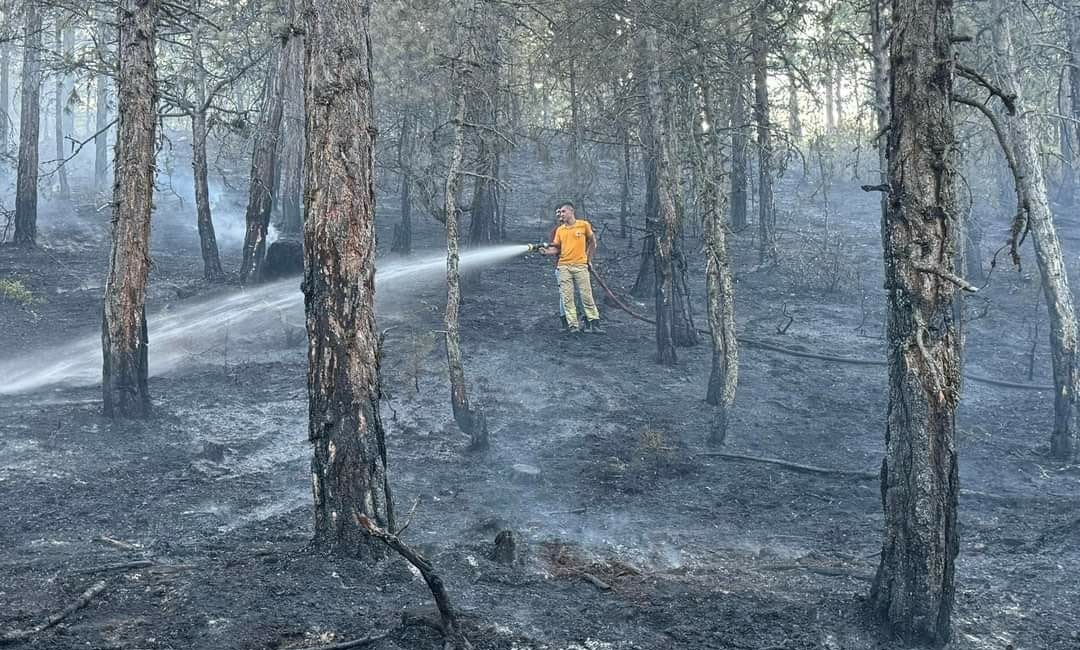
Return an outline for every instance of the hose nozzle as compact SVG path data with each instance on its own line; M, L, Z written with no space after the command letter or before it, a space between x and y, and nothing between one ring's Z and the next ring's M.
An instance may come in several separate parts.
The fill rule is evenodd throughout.
M542 251L546 249L550 246L547 242L538 242L536 243L532 243L528 245L528 252L538 252Z

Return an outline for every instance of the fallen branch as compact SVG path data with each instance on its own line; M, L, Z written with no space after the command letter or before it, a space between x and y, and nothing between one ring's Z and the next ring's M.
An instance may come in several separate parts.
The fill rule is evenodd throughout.
M318 646L311 646L295 649L298 650L346 650L352 648L358 648L370 645L387 637L390 632L384 632L378 634L372 635L359 639Z
M112 546L121 550L132 551L136 551L143 550L141 546L104 536L97 536L99 537L94 537L92 541Z
M378 526L364 514L353 512L354 519L371 536L379 540L398 553L418 569L431 591L440 614L443 633L451 645L459 650L469 650L472 646L460 631L458 624L442 580L434 571L432 564L425 558L394 535Z
M92 599L105 590L108 580L101 580L82 593L79 599L60 612L48 618L46 622L32 628L21 630L12 630L0 636L0 644L10 643L25 640L35 635L54 627L71 614L85 607Z
M583 571L578 573L582 578L589 582L598 589L602 591L611 591L613 590L612 586L601 580L592 574Z
M78 570L77 573L81 574L92 573L99 573L115 571L145 568L155 566L156 562L149 560L139 560L129 562L105 565Z
M752 456L741 454L725 452L705 452L697 455L697 457L715 457L755 462L779 466L790 470L821 475L854 478L862 480L877 480L881 477L876 473L834 469L796 463L774 458Z
M765 570L779 571L794 570L801 570L820 575L835 577L849 577L868 582L873 582L873 575L858 570L835 567L809 566L795 563L797 564L778 564L761 566L760 569Z

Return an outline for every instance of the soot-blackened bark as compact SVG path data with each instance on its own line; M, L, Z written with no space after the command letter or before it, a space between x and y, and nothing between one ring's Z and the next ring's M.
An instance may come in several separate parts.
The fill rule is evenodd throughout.
M29 0L24 9L25 13L23 59L21 90L20 132L15 209L15 224L14 241L18 244L33 246L36 242L37 232L37 217L40 110L42 23L41 8L38 0Z
M268 81L265 100L252 156L248 203L245 215L246 229L242 260L239 273L241 282L259 281L259 274L265 258L266 244L278 172L278 144L280 139L288 54L287 50L291 32L286 31L278 36L280 41L276 48L276 56Z
M888 137L889 200L882 229L887 295L887 336L889 392L886 426L886 452L880 476L885 523L882 553L870 596L874 612L890 633L912 642L942 645L948 641L953 603L955 562L958 551L957 508L958 487L955 414L960 392L961 335L954 308L959 288L951 281L959 228L956 192L956 147L950 98L952 86L952 0L894 0L894 26L890 44L891 126Z
M201 253L204 265L204 279L209 282L219 282L224 279L212 216L208 184L207 140L208 136L207 118L206 75L202 53L202 27L197 25L192 33L192 53L194 96L195 105L191 113L192 126L193 174L197 222Z
M1026 200L1027 216L1050 320L1050 341L1055 390L1055 411L1054 426L1051 436L1051 455L1059 460L1070 461L1076 452L1076 427L1077 387L1080 380L1080 364L1078 358L1077 319L1061 244L1054 223L1043 172L1039 139L1030 128L1012 40L1009 14L1002 0L995 0L993 4L996 20L993 27L995 64L1005 92L1015 95L1016 115L1008 119L1008 129L1018 174L1025 185L1021 190Z
M773 156L767 75L768 33L768 0L759 0L755 8L752 35L755 101L754 108L754 116L757 127L758 171L759 245L759 264L774 264L777 259L775 228L775 216L773 200L772 160Z
M344 554L381 554L380 548L358 521L361 514L387 530L395 530L388 478L385 442L380 413L379 338L374 317L375 230L374 225L374 141L367 7L351 0L304 0L305 45L306 173L304 236L305 271L303 285L308 342L309 439L314 447L311 467L315 517L315 546Z
M469 403L460 344L459 313L461 298L459 263L459 236L457 199L462 173L462 163L465 141L465 100L466 81L461 75L466 73L459 73L455 75L454 116L454 135L444 196L445 218L447 237L447 303L444 320L448 366L451 388L451 402L454 418L460 430L470 436L470 449L482 450L490 446L486 418L481 409ZM475 11L475 2L469 13L473 15Z
M119 121L114 174L112 249L105 289L102 336L103 352L103 408L105 415L113 417L143 417L149 414L151 404L148 388L148 347L145 308L145 293L150 264L149 241L154 181L158 95L156 75L155 44L159 5L158 0L121 0L117 14L119 29L119 74L117 84Z

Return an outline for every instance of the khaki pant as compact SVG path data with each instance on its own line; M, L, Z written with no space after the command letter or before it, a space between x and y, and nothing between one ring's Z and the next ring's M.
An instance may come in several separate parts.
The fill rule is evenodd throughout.
M578 316L574 298L575 285L581 298L586 317L590 321L600 319L599 313L593 298L589 271L587 265L559 265L558 270L559 285L567 321L571 329L576 329L578 325Z

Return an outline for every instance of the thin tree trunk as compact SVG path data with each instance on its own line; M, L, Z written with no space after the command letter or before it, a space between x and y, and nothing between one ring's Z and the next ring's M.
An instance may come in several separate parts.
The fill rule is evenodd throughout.
M120 64L118 81L119 121L116 155L112 249L105 289L102 336L103 354L103 398L105 415L112 417L143 417L149 415L151 403L148 388L148 348L145 309L145 293L150 264L149 241L155 164L158 97L155 54L156 27L159 9L158 0L121 0L118 11Z
M99 193L107 190L108 180L108 150L107 146L108 138L106 127L109 123L108 106L108 92L109 76L99 72L96 76L96 98L95 145L94 186ZM109 30L105 7L101 6L98 10L98 16L95 28L95 36L98 48L98 58L103 62L109 62L107 43L109 38Z
M731 164L731 192L730 221L732 229L736 231L744 230L748 224L748 162L747 157L748 139L746 130L748 121L745 93L745 74L746 68L742 61L742 56L736 46L731 45L729 55L734 77L732 90L731 133L732 159Z
M191 114L194 186L198 230L202 257L204 264L204 279L209 282L219 282L224 279L212 216L208 185L207 141L208 136L207 119L206 74L202 53L202 26L196 26L192 34L193 79L195 106Z
M627 124L620 119L619 126L619 133L623 149L623 165L621 171L620 238L627 239L630 235L630 227L629 223L631 218L630 207L631 192L630 188L631 178L631 150Z
M54 129L54 138L56 161L62 161L65 157L64 138L65 132L64 125L65 91L65 74L58 70L55 74L54 93L54 108L55 112ZM70 186L68 181L66 165L58 162L58 167L57 171L59 187L59 198L64 199L70 198ZM63 52L63 41L64 23L58 15L54 29L54 44L57 53Z
M910 642L943 645L948 641L954 594L955 560L958 552L957 501L959 491L955 442L955 414L960 392L961 336L953 312L958 290L951 280L956 243L956 150L951 103L953 47L952 0L895 0L890 59L892 129L888 132L889 176L891 189L884 225L885 285L888 291L887 334L889 397L886 424L886 453L880 474L885 524L882 554L871 592L872 608L889 632Z
M664 89L661 84L658 47L658 38L655 28L648 27L644 30L642 56L645 68L648 72L646 93L652 125L652 136L656 158L657 192L660 220L655 246L654 256L656 285L655 290L657 362L671 367L677 363L673 334L675 299L675 286L673 274L673 259L675 239L677 232L677 218L672 173L668 156L667 127L664 111Z
M755 95L754 115L757 126L759 186L759 263L763 265L776 263L778 254L776 248L772 182L772 161L773 153L767 79L768 27L767 23L769 4L768 0L761 0L756 7L752 34Z
M245 217L246 229L240 273L240 282L259 281L266 250L266 242L273 205L273 191L278 171L278 143L280 139L287 63L287 42L292 34L285 33L280 35L274 64L268 79L266 97L253 151L248 202Z
M10 118L11 97L10 92L11 44L6 40L0 44L0 157L5 158L9 155L9 143L12 133ZM3 12L3 25L6 32L11 33L14 29L14 19L11 0L0 0L0 6Z
M802 128L797 86L794 71L789 63L787 70L788 93L789 129L795 142L802 140ZM871 0L872 3L877 0Z
M731 268L724 221L727 199L724 182L718 131L713 127L706 132L694 129L699 143L696 161L701 181L699 186L706 264L707 311L712 345L712 364L706 398L707 403L716 407L709 435L709 443L722 445L726 438L738 382L738 347L735 322L734 280ZM714 112L708 73L703 70L699 77L705 121L711 126L721 123Z
M489 446L486 418L481 409L472 407L469 402L460 346L459 312L461 299L459 265L459 243L457 197L460 185L465 138L464 128L466 83L461 72L455 71L453 107L454 113L454 139L451 151L444 196L447 236L447 305L445 313L446 345L451 391L451 403L455 420L459 428L470 437L470 449L481 450ZM474 3L468 13L474 14L476 7ZM471 25L475 18L470 17L467 22Z
M585 195L586 183L584 177L584 166L581 159L581 151L583 138L580 105L580 94L578 86L578 78L575 60L572 56L569 60L569 82L571 117L571 140L570 149L571 171L573 187L573 200L578 214L587 214L585 207Z
M301 18L297 0L289 0L288 6L290 29L290 36L285 48L286 67L285 72L282 127L280 190L282 214L282 237L293 240L301 238L303 226L304 102L303 94L304 82L304 37L298 24Z
M15 225L14 240L17 244L33 246L36 242L37 232L37 215L39 151L42 25L39 0L28 0L24 8L25 14L24 45L21 90L20 135L15 210Z
M397 150L398 165L401 177L399 197L400 205L400 221L394 230L394 237L391 250L402 255L410 255L412 251L412 222L411 217L412 199L411 195L413 155L416 125L415 115L410 108L406 108L403 115Z
M654 110L648 88L652 73L649 61L643 53L639 53L638 78L644 82L646 88L638 102L639 129L644 150L642 162L645 182L644 227L639 268L630 294L641 301L655 294L655 256L660 215L658 169L659 150L657 140Z
M1043 173L1039 141L1029 130L1011 34L1010 19L1002 0L994 0L994 15L998 17L993 26L995 61L1005 91L1016 94L1017 115L1008 120L1008 129L1018 171L1026 186L1023 190L1031 233L1050 319L1050 342L1055 391L1055 412L1054 427L1051 437L1051 456L1062 461L1071 461L1076 451L1076 405L1080 369L1077 356L1077 320L1061 246L1054 224Z
M380 414L379 337L374 316L374 276L375 244L374 139L367 11L360 3L347 0L303 0L305 43L306 173L304 235L305 271L303 285L309 346L308 352L309 438L314 447L311 467L315 517L314 546L344 554L382 555L383 549L358 522L362 514L386 530L395 530L388 475L385 440Z

